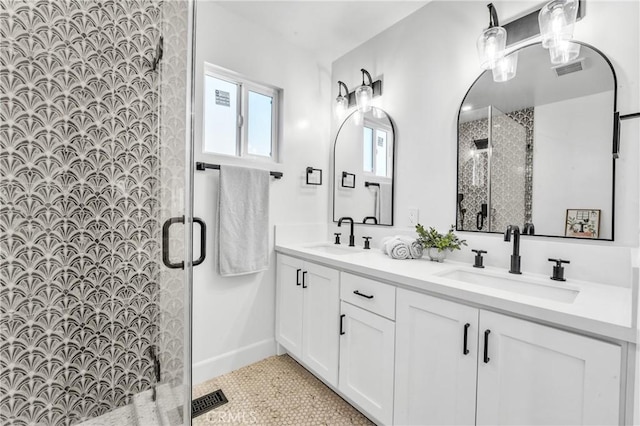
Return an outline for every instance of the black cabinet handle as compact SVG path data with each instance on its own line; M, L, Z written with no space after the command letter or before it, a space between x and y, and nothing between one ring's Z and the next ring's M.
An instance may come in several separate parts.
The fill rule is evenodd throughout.
M297 269L296 276L296 285L299 286L301 285L300 278L300 272L303 270L301 269Z
M346 333L343 330L343 320L346 315L345 314L341 314L343 315L340 315L340 335L344 335Z
M361 293L357 290L356 289L353 293L357 295L365 298L370 299L374 298L374 295L366 295Z
M470 326L469 322L464 325L463 345L463 355L465 355L469 354L468 345L467 347L468 341L468 330Z
M303 289L305 289L307 288L306 281L306 277L307 271L303 271L302 276L302 285Z
M484 363L488 363L490 360L488 353L489 335L491 331L488 328L484 333Z
M194 217L193 220L194 223L198 223L200 226L200 257L192 263L194 267L203 263L206 257L206 225L204 221L200 218Z
M166 267L173 269L184 269L184 261L174 263L170 261L169 246L169 230L171 226L176 223L185 223L185 216L179 217L173 217L166 220L163 225L162 232L162 260Z

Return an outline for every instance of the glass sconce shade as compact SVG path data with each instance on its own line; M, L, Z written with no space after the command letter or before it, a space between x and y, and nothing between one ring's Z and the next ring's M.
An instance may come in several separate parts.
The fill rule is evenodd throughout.
M355 94L357 106L358 110L364 113L368 112L372 109L373 94L373 90L371 86L367 85L362 85L355 90Z
M344 96L340 95L336 98L336 101L335 108L336 114L339 118L343 118L345 116L348 109L348 98Z
M505 82L515 77L517 72L518 52L515 52L509 55L504 56L496 61L495 65L492 69L493 79L496 82Z
M480 64L483 69L492 69L494 66L497 60L504 56L504 52L506 45L506 30L501 27L495 26L485 30L480 36L477 41L477 48Z
M578 0L553 0L546 4L540 11L538 18L542 40L542 44L544 48L551 48L555 45L567 42L573 38L573 32L578 10Z
M559 65L568 63L578 58L580 51L580 45L569 41L562 42L556 43L549 47L549 51L551 63L555 65Z

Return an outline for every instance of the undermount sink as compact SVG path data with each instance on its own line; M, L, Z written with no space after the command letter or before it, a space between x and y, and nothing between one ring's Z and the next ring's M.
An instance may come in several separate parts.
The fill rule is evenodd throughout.
M354 247L345 247L338 245L327 243L318 244L306 246L306 248L312 250L333 255L343 255L360 253L361 251Z
M566 303L573 303L579 293L579 290L531 281L524 277L519 276L507 277L481 272L474 272L463 270L453 270L440 275L441 277L472 284L529 296L550 300Z

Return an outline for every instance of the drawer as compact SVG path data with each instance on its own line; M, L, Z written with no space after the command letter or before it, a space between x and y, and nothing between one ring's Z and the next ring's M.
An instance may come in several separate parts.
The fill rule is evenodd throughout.
M396 290L395 286L389 285L347 273L342 272L340 289L341 299L342 300L395 321L395 298Z

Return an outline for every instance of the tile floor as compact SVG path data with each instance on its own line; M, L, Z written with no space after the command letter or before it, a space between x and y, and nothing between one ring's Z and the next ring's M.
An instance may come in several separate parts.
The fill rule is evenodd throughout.
M199 426L218 424L231 425L293 425L297 426L326 425L373 425L370 421L290 357L286 355L272 357L195 386L192 391L194 399L221 388L230 402L193 419L192 425Z

